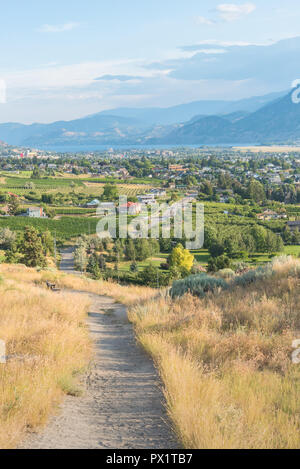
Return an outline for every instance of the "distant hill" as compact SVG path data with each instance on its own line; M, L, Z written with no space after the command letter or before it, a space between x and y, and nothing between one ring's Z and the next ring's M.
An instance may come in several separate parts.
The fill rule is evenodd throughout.
M300 105L292 103L291 92L285 96L277 99L251 114L246 114L243 118L240 113L236 114L237 119L227 116L217 116L201 117L200 119L189 122L174 130L159 143L189 144L236 143L290 143L300 141Z
M236 101L200 101L167 108L121 108L102 112L89 116L71 121L60 121L49 124L39 124L25 125L17 123L0 124L0 139L12 145L28 146L75 145L126 144L161 143L165 141L169 143L197 141L203 137L205 141L213 141L226 134L226 139L231 128L228 124L242 121L248 114L256 111L264 105L284 95L282 93L273 93L268 95ZM206 116L218 115L214 120ZM205 120L200 123L201 118ZM181 124L190 121L185 125Z
M266 104L280 97L284 96L287 92L279 92L277 93L271 93L263 96L253 97L235 101L213 100L203 100L165 108L119 108L108 111L103 111L98 115L107 115L112 114L116 116L136 118L146 123L150 124L171 125L180 122L186 122L198 115L215 115L228 114L241 111L250 112L254 112Z
M82 142L101 143L121 142L125 139L138 137L145 130L145 126L138 119L109 115L104 115L97 114L72 121L62 121L49 124L37 124L27 125L12 123L4 124L0 124L0 138L10 144L15 145L32 146L70 143L79 144Z

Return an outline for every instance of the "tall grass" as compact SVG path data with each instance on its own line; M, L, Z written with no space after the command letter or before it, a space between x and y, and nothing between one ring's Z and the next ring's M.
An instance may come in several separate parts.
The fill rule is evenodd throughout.
M15 448L26 431L34 429L45 423L49 415L61 399L63 393L78 393L75 375L87 365L91 352L91 346L84 319L88 308L88 303L85 297L71 293L62 295L51 293L36 284L43 276L36 271L19 266L0 266L0 272L3 280L0 284L0 338L6 342L9 359L6 364L0 365L0 448Z
M187 448L300 448L300 367L291 363L292 341L300 337L300 261L290 258L276 259L266 269L241 280L233 279L225 289L208 290L203 298L187 294L174 300L162 292L139 286L121 286L112 282L93 281L80 276L65 275L54 271L37 272L22 266L1 266L0 270L5 280L0 289L20 288L23 293L21 304L32 288L43 300L54 296L44 290L46 279L55 282L62 287L111 296L129 306L129 318L135 325L137 335L141 343L155 360L164 384L168 410L178 436ZM43 321L34 327L32 344L37 344L37 350L46 351L45 359L53 361L53 345L58 341L48 339L52 315L49 310L50 317L43 328ZM43 377L47 382L61 382L61 378L53 381L53 376L61 377L65 354L58 348L57 368L51 365L49 375L44 369L37 372L38 381ZM30 399L22 387L31 418L29 426L34 426L45 419L47 412L44 402L30 410ZM9 343L11 348L15 343L31 353L36 350L26 339L26 327L20 326L19 337L14 322L13 335L19 339ZM18 393L14 393L14 377L12 371L11 386L6 398L6 412L16 412L20 401ZM60 394L59 386L53 386L48 397L49 409ZM5 431L0 430L3 439L8 431L14 435L12 418ZM33 362L28 362L29 370L27 380L34 369ZM74 295L70 295L66 302L74 301ZM38 386L34 378L28 385L28 390L33 383ZM20 411L24 423L24 406ZM28 325L28 336L31 337L31 326ZM38 316L40 320L45 316L44 311ZM27 383L21 376L20 383L25 382L25 390ZM25 290L21 283L27 282ZM74 364L72 355L70 367Z
M75 290L113 297L115 300L127 305L131 305L155 297L158 291L148 287L136 286L122 286L115 282L111 281L94 281L84 276L65 274L53 269L43 271L40 273L33 269L26 268L25 266L19 265L2 265L0 268L0 272L7 273L14 279L17 281L32 282L37 285L45 287L46 281L54 282L58 286L65 289ZM24 276L24 271L27 274Z
M243 287L233 283L227 290L210 292L202 299L188 294L174 301L164 296L130 307L130 320L135 323L137 333L142 344L153 356L161 373L164 383L169 412L177 432L186 448L300 448L300 367L291 362L292 341L300 337L300 262L292 259L285 259L272 262L272 275L260 276Z

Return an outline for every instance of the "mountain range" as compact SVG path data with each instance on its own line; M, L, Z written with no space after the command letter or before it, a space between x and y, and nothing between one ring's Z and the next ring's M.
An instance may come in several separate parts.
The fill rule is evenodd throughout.
M0 124L0 139L10 144L28 147L48 147L70 145L79 147L84 145L149 144L195 144L294 143L300 140L300 106L292 102L291 93L282 92L235 101L199 101L166 108L120 108L102 112L79 119L68 121L60 121L49 124L37 124L27 125L16 123Z

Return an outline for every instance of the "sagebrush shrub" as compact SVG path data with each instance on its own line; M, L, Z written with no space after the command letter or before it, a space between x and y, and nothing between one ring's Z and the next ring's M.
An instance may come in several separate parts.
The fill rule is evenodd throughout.
M193 275L181 280L175 281L172 286L170 293L171 297L173 298L182 296L187 293L191 293L192 295L200 297L204 297L206 293L214 291L219 288L223 289L227 288L228 284L224 280L220 278L219 279L211 276L205 275Z

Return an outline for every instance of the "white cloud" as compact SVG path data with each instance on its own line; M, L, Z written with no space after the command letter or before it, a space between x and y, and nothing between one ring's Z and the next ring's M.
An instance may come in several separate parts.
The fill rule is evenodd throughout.
M210 25L214 24L214 22L207 18L202 16L198 16L196 19L196 23L199 25Z
M150 78L154 76L159 76L167 72L164 71L157 71L145 70L143 61L132 59L115 60L98 62L97 61L65 65L51 65L38 68L22 70L4 73L3 79L5 79L9 89L54 89L62 89L67 87L78 88L92 84L96 77L107 75L126 75L139 76L142 78Z
M235 21L243 17L248 15L254 11L255 11L256 7L256 5L252 3L246 3L241 5L233 4L222 4L218 5L217 10L219 14L219 15L224 21L229 22Z
M203 49L199 48L197 51L197 54L201 53L206 54L214 54L212 55L218 54L222 54L228 52L224 49Z
M70 31L78 27L79 27L79 23L73 22L69 22L59 25L52 25L46 24L41 26L38 30L39 32L48 33L57 33Z

